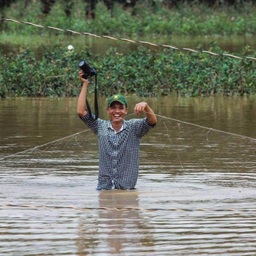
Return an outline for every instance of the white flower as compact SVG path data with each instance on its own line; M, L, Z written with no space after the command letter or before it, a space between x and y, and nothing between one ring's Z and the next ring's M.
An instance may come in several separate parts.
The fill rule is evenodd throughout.
M73 45L68 45L68 47L67 47L69 51L73 51L74 49Z

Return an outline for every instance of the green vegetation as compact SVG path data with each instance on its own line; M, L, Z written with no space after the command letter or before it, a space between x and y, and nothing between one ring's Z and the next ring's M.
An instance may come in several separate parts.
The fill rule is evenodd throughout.
M112 48L104 55L92 55L91 52L75 52L69 51L60 47L54 49L46 50L39 60L31 50L23 50L17 54L1 55L0 62L1 75L0 76L0 97L13 96L27 96L31 97L44 96L58 97L71 96L77 96L79 92L78 68L76 69L79 60L85 58L90 60L90 64L97 69L98 77L99 93L103 95L108 95L118 91L127 94L136 94L140 96L145 96L168 95L172 93L185 96L206 96L214 94L237 95L252 95L256 94L256 61L245 59L241 60L233 58L220 56L214 56L204 53L190 53L172 50L153 51L144 47L138 48L137 50L126 53L119 53L116 49ZM213 52L220 52L220 49L215 47ZM93 92L93 85L91 89Z
M70 17L66 17L63 4L60 0L53 7L49 15L42 15L40 1L32 1L27 7L24 13L24 1L18 1L5 10L5 17L30 22L47 26L52 26L65 29L69 29L81 32L88 32L101 35L124 36L129 37L133 36L158 35L243 35L247 34L256 35L256 4L244 2L240 7L223 5L215 7L209 7L205 4L200 4L196 2L190 5L185 3L173 8L167 8L163 6L162 1L156 1L157 5L153 8L147 1L139 1L135 8L136 15L131 15L131 8L125 11L117 4L115 5L112 17L110 12L102 2L97 3L95 14L96 19L86 19L85 14L85 5L82 0L75 1L75 3ZM45 32L40 28L36 29L30 26L19 26L10 22L2 25L2 32L4 32L27 35L36 34Z
M26 49L18 49L14 52L8 54L0 51L0 98L11 96L42 97L54 97L77 96L80 90L77 75L77 64L80 59L87 59L98 71L99 94L108 95L116 91L129 94L135 94L142 96L168 95L172 93L185 96L206 96L214 94L237 95L256 95L256 60L240 59L222 56L222 51L213 44L209 50L220 54L219 56L215 56L201 52L197 53L168 49L150 49L146 47L140 47L132 51L119 52L113 47L103 54L93 54L89 50L85 52L81 50L69 51L60 46L58 40L50 49L43 45L49 35L63 33L45 28L37 28L8 21L1 23L2 37L6 43L11 42L15 37L15 42L22 44L24 39L21 34L31 38L31 46ZM160 8L161 0L154 10L145 3L148 1L141 1L136 7L137 16L132 16L130 11L123 11L116 5L112 18L103 3L98 3L96 11L96 19L92 20L85 19L84 7L81 1L77 1L70 18L66 17L63 8L58 1L48 16L41 16L39 1L33 1L28 7L23 18L23 7L24 1L17 1L10 9L6 9L5 17L26 21L45 26L50 26L82 32L90 32L94 34L136 38L142 36L171 35L256 35L256 6L249 4L245 4L238 10L234 7L210 8L200 4L196 4L189 6L185 4L174 9ZM33 40L39 36L43 38L42 48L39 56L32 49L38 43ZM251 56L256 57L256 53L245 48L244 54L249 51ZM40 48L40 39L38 44Z

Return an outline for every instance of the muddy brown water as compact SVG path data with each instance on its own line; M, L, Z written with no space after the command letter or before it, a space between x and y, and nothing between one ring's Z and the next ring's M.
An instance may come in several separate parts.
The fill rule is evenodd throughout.
M46 49L50 49L57 46L67 49L68 45L74 45L74 51L84 49L89 50L94 54L105 54L111 47L115 48L120 52L127 52L135 50L140 46L149 47L155 50L160 49L161 51L162 47L150 46L150 42L157 45L168 45L177 48L189 48L197 50L211 50L214 44L224 51L236 55L252 56L252 53L256 50L255 35L237 36L238 35L232 36L177 36L173 35L163 36L151 36L153 35L142 37L122 37L125 39L131 40L138 43L131 43L125 40L121 40L117 37L114 39L108 39L99 37L81 36L69 36L60 34L56 36L55 34L50 34L48 37L33 35L33 41L31 37L19 35L19 37L14 39L10 36L10 38L0 35L0 46L3 53L17 52L25 48L29 48L35 52L38 57L42 56ZM138 41L147 42L147 43L140 44Z
M156 99L146 99L158 115L158 125L142 140L141 151L140 174L136 189L131 191L96 191L98 157L96 139L76 116L76 99L35 99L9 98L0 101L0 255L167 255L256 255L256 132L256 103L255 98L227 98L222 96L206 98L182 98L173 96ZM128 99L130 113L135 102L142 100L131 95ZM100 100L101 117L105 117L105 99Z

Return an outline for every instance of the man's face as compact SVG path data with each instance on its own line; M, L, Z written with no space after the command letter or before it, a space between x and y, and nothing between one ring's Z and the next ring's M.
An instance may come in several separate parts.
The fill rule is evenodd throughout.
M116 102L114 101L107 109L107 111L112 122L115 122L122 121L124 117L128 112L128 110L125 105L120 104L122 103Z

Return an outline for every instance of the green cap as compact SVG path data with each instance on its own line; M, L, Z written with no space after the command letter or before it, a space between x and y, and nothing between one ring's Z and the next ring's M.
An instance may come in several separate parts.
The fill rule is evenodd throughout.
M116 102L122 103L120 104L127 106L127 102L124 96L123 96L119 94L116 94L108 98L108 108L113 102L117 101Z

